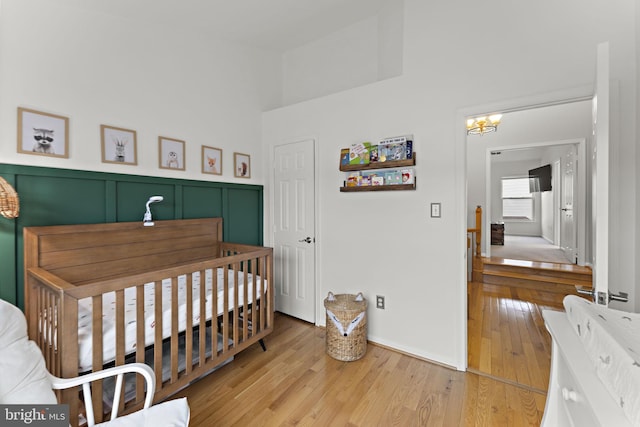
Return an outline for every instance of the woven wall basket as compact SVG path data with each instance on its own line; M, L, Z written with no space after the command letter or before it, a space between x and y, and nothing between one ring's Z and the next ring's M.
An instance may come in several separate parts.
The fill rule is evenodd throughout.
M4 178L0 177L0 214L7 218L15 218L19 216L19 202L18 195L13 188Z
M366 314L367 302L361 294L356 295L348 294L335 294L329 293L329 296L324 300L324 304L327 311L326 326L326 350L327 354L335 359L343 361L354 361L363 357L366 352L367 340L367 323Z

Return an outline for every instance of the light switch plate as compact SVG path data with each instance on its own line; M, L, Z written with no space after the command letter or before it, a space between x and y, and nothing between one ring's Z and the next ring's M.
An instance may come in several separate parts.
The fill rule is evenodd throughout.
M441 216L441 203L431 203L431 217L434 218L440 218Z

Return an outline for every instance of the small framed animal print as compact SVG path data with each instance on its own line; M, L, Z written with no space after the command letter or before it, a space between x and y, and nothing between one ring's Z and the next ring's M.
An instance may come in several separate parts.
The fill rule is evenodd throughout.
M18 107L18 142L17 149L19 153L40 155L56 157L69 158L69 119L63 116L37 111L25 108Z
M124 164L133 165L137 165L137 142L136 131L132 130L109 126L105 125L101 125L102 163L108 163Z
M211 147L206 146L202 145L202 173L218 175L222 175L222 149Z
M162 169L185 170L185 141L159 136L159 167Z
M235 152L234 155L234 177L250 178L251 176L250 160L250 156L246 154L239 153Z

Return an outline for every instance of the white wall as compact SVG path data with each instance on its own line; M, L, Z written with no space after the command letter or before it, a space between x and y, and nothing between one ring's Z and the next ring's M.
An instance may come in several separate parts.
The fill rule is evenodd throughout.
M370 17L305 45L285 52L283 56L283 105L288 105L342 91L400 75L402 70L403 14L403 0L386 0L378 15Z
M93 11L88 7L76 6L72 0L3 0L0 19L0 162L156 176L262 184L260 115L264 108L280 104L280 56L207 39L187 28L159 26ZM16 153L16 119L18 105L70 117L70 159L62 159ZM138 142L138 167L101 163L100 123L136 130ZM158 169L158 139L160 135L186 141L186 172ZM223 177L201 174L201 145L223 148ZM251 180L233 178L233 151L252 155Z
M633 1L595 2L544 0L533 8L523 9L521 4L491 0L483 4L482 19L477 19L476 4L468 0L458 2L405 0L403 76L265 113L263 133L266 150L270 152L274 145L314 136L318 142L319 201L317 322L324 323L322 301L328 290L339 292L363 291L369 299L378 294L386 296L386 310L369 309L369 339L453 366L464 367L466 307L464 226L466 216L465 175L464 148L456 145L463 121L455 122L458 109L470 110L473 106L567 90L593 83L597 42L609 40L612 46L612 76L620 82L621 92L633 92L619 100L622 112L620 148L634 153L635 133L631 123L635 118L635 38ZM340 193L338 189L344 179L337 166L340 149L352 143L408 133L415 135L417 190L412 192ZM616 200L621 206L613 215L612 221L624 221L635 235L635 180L625 186L631 198ZM612 270L613 279L630 287L636 282L632 269ZM622 161L611 170L617 183L621 174L635 174L634 162ZM442 218L434 219L427 216L430 202L442 202ZM621 251L622 261L632 265L636 254L631 243L629 252ZM473 50L486 46L490 49L490 54ZM357 220L358 231L350 226ZM267 229L267 242L272 238ZM477 204L470 200L469 208Z

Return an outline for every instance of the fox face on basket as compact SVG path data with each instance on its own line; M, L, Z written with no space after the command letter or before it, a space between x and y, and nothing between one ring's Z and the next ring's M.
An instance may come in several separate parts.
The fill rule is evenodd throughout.
M363 311L361 312L355 317L345 326L340 320L331 310L327 309L327 315L329 319L330 319L342 336L349 336L354 330L361 322L365 316L365 312ZM327 301L335 301L335 295L330 291L327 298ZM360 302L364 300L362 293L359 293L355 299L356 302Z

